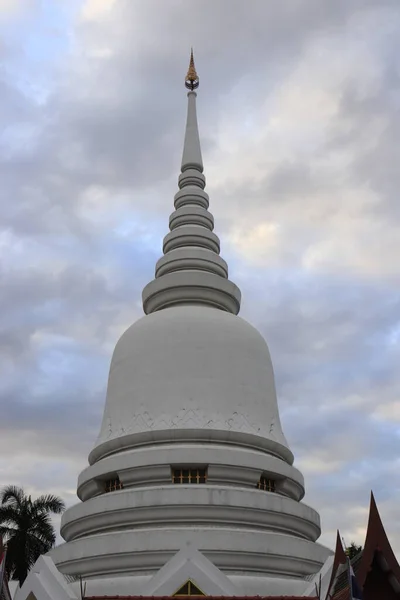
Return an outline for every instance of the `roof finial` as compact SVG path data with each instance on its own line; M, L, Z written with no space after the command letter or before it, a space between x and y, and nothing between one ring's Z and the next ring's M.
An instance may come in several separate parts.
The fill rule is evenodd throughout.
M193 53L193 48L191 48L191 50L190 61L188 71L185 80L185 87L192 91L199 87L199 79L196 70L194 62Z

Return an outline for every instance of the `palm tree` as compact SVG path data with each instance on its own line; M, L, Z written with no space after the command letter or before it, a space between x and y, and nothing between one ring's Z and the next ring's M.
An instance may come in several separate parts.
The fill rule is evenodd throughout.
M357 545L353 540L348 548L347 546L345 553L348 556L350 560L360 553L362 550L362 546Z
M50 518L50 513L59 514L65 510L65 503L55 495L43 495L32 501L31 496L27 496L22 488L14 486L7 486L0 493L0 536L7 545L6 570L8 578L18 580L20 587L26 578L29 571L40 555L46 553L54 546L56 539L55 531Z

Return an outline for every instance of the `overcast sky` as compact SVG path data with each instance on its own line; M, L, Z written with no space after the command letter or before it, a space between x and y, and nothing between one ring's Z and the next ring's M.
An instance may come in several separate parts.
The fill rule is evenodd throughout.
M85 467L100 426L111 354L120 334L141 315L141 288L152 279L177 188L187 100L183 84L192 44L200 80L198 110L207 188L224 257L230 266L230 278L242 288L242 316L260 329L269 344L276 373L279 403L284 430L306 482L306 502L320 511L323 530L321 541L332 548L338 526L347 542L363 542L372 487L392 544L400 557L400 294L400 165L400 0L86 0L0 0L0 283L0 486L17 483L34 495L52 491L74 504L77 475Z

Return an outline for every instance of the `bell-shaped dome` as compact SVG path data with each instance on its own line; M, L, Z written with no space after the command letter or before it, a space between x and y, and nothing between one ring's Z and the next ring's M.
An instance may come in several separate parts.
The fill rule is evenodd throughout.
M138 433L142 444L147 439L210 439L231 440L235 437L258 436L252 442L249 437L246 443L262 447L292 463L292 456L282 431L278 412L273 369L267 344L257 330L241 318L224 311L202 306L176 306L145 316L129 328L117 343L111 363L106 404L100 435L91 456L91 461L111 452L114 448L129 447L138 443Z

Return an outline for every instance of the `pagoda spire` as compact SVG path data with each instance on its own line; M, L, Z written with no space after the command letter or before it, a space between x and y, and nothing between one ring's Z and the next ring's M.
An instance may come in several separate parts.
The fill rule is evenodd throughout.
M155 278L143 289L143 310L147 314L172 306L192 304L208 306L237 314L240 308L241 293L238 287L228 279L228 268L226 263L220 256L220 240L214 232L214 217L208 210L210 198L204 190L206 182L203 172L203 166L196 110L196 90L200 84L194 63L193 49L190 58L189 68L185 80L185 87L189 89L186 126L180 176L178 180L179 191L175 195L174 201L175 211L170 215L169 222L170 231L163 240L163 257L156 263Z
M197 93L193 91L199 87L199 79L195 68L192 48L188 72L185 79L185 86L190 90L188 93L188 105L186 126L181 168L182 173L188 169L195 169L203 173L203 166L200 142L197 119L196 102Z

